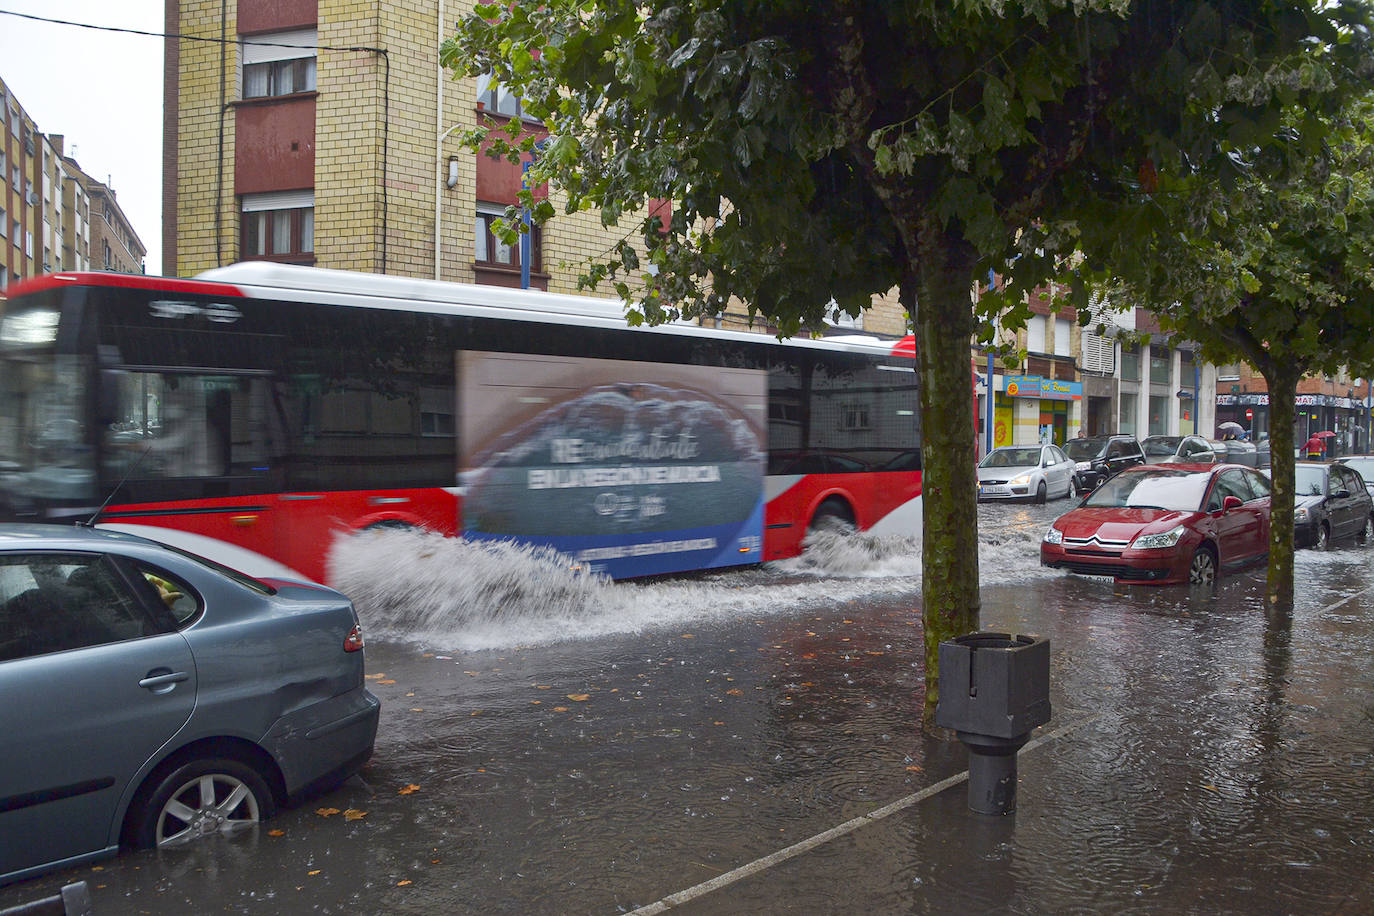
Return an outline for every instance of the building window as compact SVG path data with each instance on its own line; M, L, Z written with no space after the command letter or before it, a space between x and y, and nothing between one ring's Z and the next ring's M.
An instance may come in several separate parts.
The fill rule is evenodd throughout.
M1171 355L1169 349L1151 348L1150 363L1150 383L1169 385L1171 377Z
M242 94L243 99L275 97L314 91L316 87L316 33L313 28L243 39Z
M490 74L483 74L477 77L477 104L479 109L487 113L502 115L513 118L518 118L531 123L542 123L537 119L524 113L520 97L516 95L505 85L492 79Z
M492 231L492 223L503 216L505 208L498 205L479 204L475 223L475 260L478 265L513 268L517 269L521 267L519 244L509 245L502 242ZM542 236L540 227L532 225L530 229L531 239L531 270L538 271L542 262Z
M3 207L0 207L0 238L6 237L8 232L8 221L6 211Z
M306 264L314 264L314 224L313 191L292 191L245 195L242 200L242 240L241 257L245 259L266 260Z
M1140 352L1138 346L1122 347L1121 374L1121 379L1127 381L1140 381Z

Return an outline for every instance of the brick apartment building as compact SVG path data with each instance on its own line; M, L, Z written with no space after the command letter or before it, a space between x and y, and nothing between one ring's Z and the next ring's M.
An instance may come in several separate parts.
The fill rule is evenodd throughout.
M62 270L104 270L133 273L143 272L144 246L116 200L114 190L83 172L75 158L65 155L63 135L44 135L5 83L0 80L0 290L13 281Z
M517 97L485 79L454 78L438 64L438 47L474 5L466 0L166 0L166 32L205 40L166 41L164 159L164 273L183 276L240 260L263 259L397 275L510 286L522 283L519 248L503 246L489 231L490 222L517 199L522 166L475 155L458 138L486 116L502 123L517 118L538 135L544 126L522 114ZM555 292L575 293L580 264L609 248L619 236L603 228L596 213L558 214L534 238L529 285ZM879 303L860 323L867 332L895 336L905 333L905 316L893 299Z

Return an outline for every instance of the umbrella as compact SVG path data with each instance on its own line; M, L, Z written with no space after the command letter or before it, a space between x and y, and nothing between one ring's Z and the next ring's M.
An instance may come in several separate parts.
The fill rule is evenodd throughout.
M1244 428L1238 423L1231 421L1226 421L1217 425L1216 432L1220 436L1228 433L1236 435L1240 435L1244 432Z
M1313 436L1317 438L1328 438L1335 437L1337 434L1332 431L1326 430L1314 433Z

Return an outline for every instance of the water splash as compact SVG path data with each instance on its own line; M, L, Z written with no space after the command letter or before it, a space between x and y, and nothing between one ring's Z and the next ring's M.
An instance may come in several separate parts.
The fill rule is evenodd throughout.
M369 633L452 651L540 645L705 622L783 616L860 600L920 592L922 567L920 539L821 529L808 536L802 556L757 567L707 572L678 578L618 583L577 570L568 558L551 550L498 542L472 542L421 531L377 529L342 538L331 555L329 582L352 598ZM994 570L998 582L1058 575L1038 568L1038 541L1044 526L1038 518L984 526L980 539L980 563L985 581Z

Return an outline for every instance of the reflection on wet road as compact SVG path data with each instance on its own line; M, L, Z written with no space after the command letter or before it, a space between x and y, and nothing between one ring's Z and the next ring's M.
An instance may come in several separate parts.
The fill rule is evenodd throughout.
M616 913L651 904L927 788L965 768L963 748L924 737L918 725L922 688L918 543L859 538L816 542L804 558L762 569L635 585L571 578L545 557L465 551L463 544L392 532L355 556L353 592L369 629L368 670L385 708L376 756L360 779L282 813L252 834L173 853L138 853L0 890L0 908L85 878L104 914L187 911L243 913ZM1038 568L1038 539L1067 502L1043 506L981 505L983 627L1041 634L1052 639L1053 728L1078 727L1021 755L1021 809L1013 819L969 818L961 789L953 788L686 903L684 912L1362 912L1351 890L1374 860L1374 663L1369 652L1374 549L1299 553L1299 603L1289 629L1265 624L1262 570L1225 577L1214 596L1076 577Z

